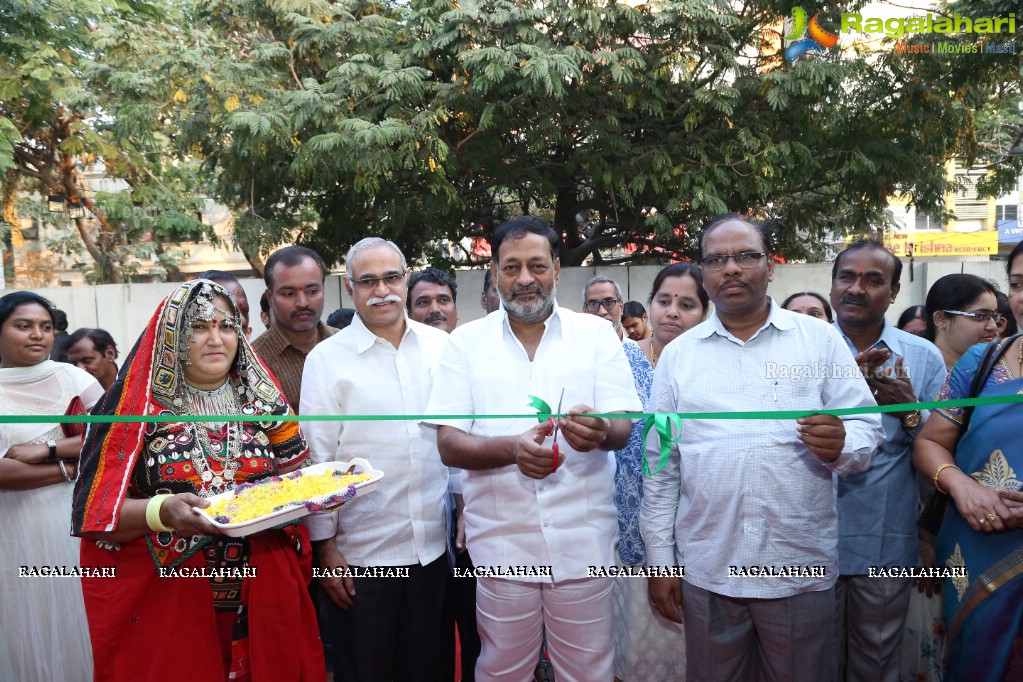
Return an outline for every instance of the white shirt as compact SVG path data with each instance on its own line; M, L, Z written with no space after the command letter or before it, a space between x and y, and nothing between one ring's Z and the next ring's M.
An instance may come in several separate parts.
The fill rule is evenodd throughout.
M365 458L385 474L376 490L348 501L337 511L305 517L312 541L335 537L337 548L351 566L392 566L425 565L444 554L446 543L446 509L447 473L436 447L436 430L421 427L417 421L353 421L306 421L303 427L314 462L343 461L356 456ZM448 338L446 333L406 318L406 331L397 349L368 330L358 315L350 326L316 345L304 363L300 415L350 414L354 415L423 414L430 391L432 376Z
M878 414L841 416L846 433L843 451L833 463L822 463L798 438L795 420L684 420L681 443L672 446L669 462L660 473L645 479L640 525L649 565L685 565L685 580L703 589L737 598L778 598L831 588L839 575L836 499L832 473L843 475L866 469L884 434ZM772 301L768 321L745 344L725 329L716 313L666 346L655 371L652 400L654 412L718 412L808 410L876 406L844 340L832 326L811 317L783 310ZM729 574L740 568L761 567L824 567L817 576L743 577ZM652 471L659 462L659 440L652 430L646 453Z
M563 388L562 413L582 403L601 413L621 411L638 412L642 409L622 345L610 324L597 317L557 308L545 323L544 333L532 362L510 327L504 309L455 329L445 350L427 411L428 415L479 415L528 414L530 395L540 397L556 412ZM530 566L550 567L554 581L586 578L588 566L613 566L618 519L613 498L614 458L602 449L580 454L559 433L558 442L565 459L558 471L540 481L524 476L515 464L488 470L466 470L462 481L468 548L475 564L482 567ZM538 423L534 418L513 419L474 419L434 421L482 437L518 436ZM551 582L551 576L508 576L515 580Z

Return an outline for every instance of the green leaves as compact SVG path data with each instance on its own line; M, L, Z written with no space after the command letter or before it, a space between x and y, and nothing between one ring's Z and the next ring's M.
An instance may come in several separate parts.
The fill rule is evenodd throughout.
M14 145L21 142L23 138L11 120L5 117L0 117L0 177L3 177L7 171L16 168L14 157Z
M57 105L65 108L70 136L56 146L63 154L99 154L143 202L176 194L184 204L203 189L233 210L238 240L249 253L265 253L281 242L305 241L335 263L362 235L379 234L398 240L408 254L447 258L440 245L485 236L497 223L523 210L551 217L565 241L563 263L601 262L623 244L637 245L637 259L694 256L693 233L703 219L726 210L765 212L791 257L815 256L813 244L825 231L879 224L890 192L903 191L919 206L938 207L948 186L943 164L955 154L998 161L985 187L1003 187L1019 168L1019 64L894 58L887 54L823 56L786 64L774 39L791 6L757 0L738 6L724 0L658 0L635 6L579 0L481 0L456 7L448 0L378 3L361 0L208 0L124 5L94 0L71 6L67 0L46 7L73 8L77 20L58 27L46 11L24 9L21 35L0 38L0 55L19 54L19 71L0 71L0 172L14 161L10 120L42 144ZM161 229L188 231L168 203ZM816 8L833 17L853 4L834 0Z

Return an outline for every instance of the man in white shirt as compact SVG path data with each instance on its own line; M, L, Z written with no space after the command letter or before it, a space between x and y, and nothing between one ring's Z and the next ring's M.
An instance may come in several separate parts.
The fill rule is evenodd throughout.
M322 572L321 584L333 604L332 624L335 678L355 682L380 682L386 680L433 682L438 674L439 635L445 583L447 578L445 501L448 474L437 453L434 429L422 429L416 421L307 421L304 426L314 462L343 461L354 456L365 457L386 474L374 492L354 498L337 511L306 518ZM343 414L372 415L403 413L413 415L423 414L431 388L431 377L448 337L444 332L408 319L405 310L408 270L404 256L392 242L367 237L352 247L346 260L346 286L358 312L350 326L314 347L305 361L300 412L305 415ZM395 568L379 578L365 569Z
M467 470L462 484L468 547L478 570L491 573L478 579L477 618L483 649L476 670L477 680L521 682L533 673L545 626L549 653L559 682L611 681L613 674L612 578L590 577L590 568L615 566L616 512L613 501L614 462L608 451L626 445L632 420L589 417L587 413L638 412L641 408L623 349L610 324L557 306L555 296L559 274L558 237L545 221L527 216L501 225L494 235L492 269L503 306L499 311L454 330L445 350L426 414L436 415L483 415L522 414L534 395L568 415L558 420L557 459L550 438L550 425L526 418L438 420L438 444L445 463Z
M836 497L832 477L864 470L884 434L877 414L817 415L791 420L686 420L662 471L645 480L640 525L649 565L685 564L685 578L648 578L650 601L664 617L685 623L688 680L832 680L835 673L835 584L838 574ZM652 399L654 412L807 411L876 405L845 343L834 328L811 317L783 310L766 295L773 273L768 235L762 226L731 213L709 223L701 237L704 284L715 309L709 318L667 345L655 372ZM646 453L653 471L660 465L659 441L652 437Z

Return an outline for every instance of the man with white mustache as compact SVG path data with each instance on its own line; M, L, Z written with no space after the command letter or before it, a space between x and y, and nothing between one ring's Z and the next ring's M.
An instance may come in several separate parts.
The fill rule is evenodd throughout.
M439 671L439 634L448 567L446 555L446 503L448 476L437 451L435 433L413 421L311 421L303 425L314 462L343 461L355 456L365 457L386 474L374 493L349 500L339 511L306 517L321 570L318 579L334 606L331 616L335 678L357 682L375 682L394 679L416 682L434 682ZM347 255L345 285L357 312L352 324L315 348L306 360L301 405L304 414L415 415L424 414L432 383L432 375L448 337L444 332L409 319L405 310L408 270L403 254L394 243L370 236L354 245ZM387 569L380 578L367 569Z

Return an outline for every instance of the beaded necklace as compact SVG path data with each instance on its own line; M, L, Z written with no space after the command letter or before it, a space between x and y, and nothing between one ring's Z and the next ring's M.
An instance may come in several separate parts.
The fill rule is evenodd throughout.
M233 487L234 479L241 466L242 446L242 425L238 422L191 422L187 425L192 432L196 445L192 452L192 463L202 481L200 495L204 497L221 493ZM239 398L229 378L218 388L207 391L184 384L190 414L198 416L225 416L239 413ZM211 469L208 458L221 463L224 471L216 475ZM227 427L224 441L213 441L209 436Z

